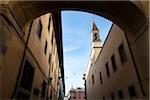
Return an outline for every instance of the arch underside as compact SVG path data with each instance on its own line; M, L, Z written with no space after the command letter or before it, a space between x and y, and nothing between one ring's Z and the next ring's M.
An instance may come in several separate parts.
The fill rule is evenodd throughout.
M65 1L58 1L60 2L54 1L13 1L9 3L9 5L10 9L19 23L22 28L24 28L25 27L27 23L40 16L49 12L54 12L57 14L62 10L73 10L84 11L96 14L104 17L110 20L119 25L122 29L132 31L130 32L136 33L139 29L140 28L147 23L146 19L142 12L132 3L128 1L98 1L94 2L90 1L73 1L69 2Z

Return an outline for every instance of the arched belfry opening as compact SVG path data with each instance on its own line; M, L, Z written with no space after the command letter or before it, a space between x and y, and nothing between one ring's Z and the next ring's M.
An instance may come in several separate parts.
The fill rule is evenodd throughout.
M13 98L17 95L22 96L27 96L20 93L16 94L16 91L20 90L19 83L21 82L21 78L19 81L19 75L26 77L27 74L20 74L21 72L26 73L22 70L26 67L21 67L22 65L30 67L26 70L31 70L31 76L34 77L35 69L34 65L40 66L36 61L31 63L31 61L27 58L34 59L34 57L28 57L32 56L28 50L28 38L30 37L31 27L33 23L33 20L41 16L50 12L53 19L53 26L55 35L57 47L59 64L56 66L59 66L61 75L58 75L59 78L65 87L64 83L63 83L64 79L63 58L62 33L61 11L70 10L82 11L92 13L101 16L110 20L121 28L125 32L125 36L127 39L127 43L129 47L134 64L140 86L142 93L141 97L148 98L149 92L149 60L148 62L149 56L148 57L149 49L149 9L149 1L144 1L96 1L95 2L89 1L70 1L72 2L64 1L8 1L4 1L0 2L0 17L2 20L0 23L3 25L1 29L0 37L0 41L2 49L0 52L2 58L2 67L0 70L2 72L2 84L0 88L4 86L1 93L9 93L7 94L2 94L2 96L9 96L9 98ZM15 77L13 77L11 81L13 83L8 85L3 83L7 83L4 77L6 69L4 69L3 65L4 65L10 68L10 73L14 68L9 66L16 63L17 63L16 73L14 73ZM54 79L43 75L37 77L44 77L41 82L44 82L44 88L48 86L47 84L51 83ZM41 83L36 86L33 90L31 88L27 90L31 90L35 92L35 95L40 96L40 89L42 88ZM41 99L48 94L45 93L53 92L53 90L42 89L46 91L42 94ZM47 51L47 43L50 41L44 41L45 47L45 56ZM49 63L51 63L51 54L46 54L49 55ZM122 46L119 47L120 52L122 52ZM19 56L18 57L16 53L11 53L17 51ZM8 57L8 63L5 63L5 61ZM12 38L14 42L9 42ZM16 59L13 59L14 56L17 56ZM26 93L28 94L32 93L27 91ZM50 73L46 72L49 76L50 76ZM25 61L30 64L25 64ZM9 87L10 91L6 89ZM54 96L51 95L50 98ZM132 86L130 89L132 90ZM7 56L9 55L12 57ZM9 74L13 75L12 73Z

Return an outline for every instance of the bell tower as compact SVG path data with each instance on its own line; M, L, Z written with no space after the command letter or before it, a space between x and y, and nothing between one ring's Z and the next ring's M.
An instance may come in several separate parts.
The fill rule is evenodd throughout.
M99 30L96 25L93 19L92 28L92 59L95 61L97 58L99 54L102 47L101 41L99 35Z
M92 32L92 48L97 47L101 47L101 41L99 35L99 30L96 25L93 19Z

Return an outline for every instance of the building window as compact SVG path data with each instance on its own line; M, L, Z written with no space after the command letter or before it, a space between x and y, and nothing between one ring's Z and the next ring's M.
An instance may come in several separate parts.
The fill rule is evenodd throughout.
M34 73L34 69L30 63L25 59L25 62L23 72L20 83L20 87L21 87L27 90L31 91L33 79Z
M51 54L49 54L49 60L48 61L50 65L51 63Z
M50 100L52 100L52 89L50 95Z
M51 67L52 73L53 71L53 62Z
M123 99L124 98L122 90L119 90L118 93L119 99Z
M46 39L45 46L45 50L44 48L45 55L47 51L47 41Z
M44 98L45 97L46 87L46 83L43 79L42 88L42 95L40 95Z
M34 71L35 71L33 67L28 61L26 58L24 61L23 67L23 71L19 85L19 87L27 91L28 92L20 91L19 89L17 90L16 99L29 99L30 95L30 94L27 93L31 93L33 79L34 75Z
M114 100L115 99L114 94L115 93L111 93L111 99Z
M51 21L51 16L49 16L49 21L48 26L48 30L50 33L50 29Z
M123 44L123 42L119 47L119 53L122 65L123 64L126 62L127 62L127 58Z
M106 71L108 78L110 75L108 63L107 61L106 66Z
M52 34L51 43L53 46L54 38L54 32Z
M115 60L115 58L114 54L111 58L112 66L114 73L117 69L116 62Z
M128 89L130 97L132 97L136 96L136 92L134 86L130 86L129 88L128 86Z
M40 19L38 25L37 30L37 34L40 40L41 37L42 29L42 24Z
M55 46L53 46L53 53L55 56Z
M105 100L105 96L103 96L103 100Z
M94 85L94 75L92 75L92 82Z
M102 80L101 71L100 74L100 82L102 85Z

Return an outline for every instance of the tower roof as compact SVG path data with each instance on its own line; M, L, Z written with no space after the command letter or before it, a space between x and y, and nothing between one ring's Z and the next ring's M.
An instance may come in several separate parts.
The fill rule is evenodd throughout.
M96 31L94 30L98 31L99 31L99 30L96 25L93 19L93 22L92 31Z

